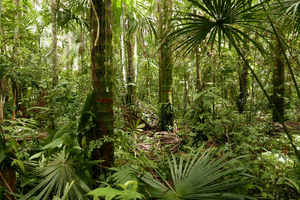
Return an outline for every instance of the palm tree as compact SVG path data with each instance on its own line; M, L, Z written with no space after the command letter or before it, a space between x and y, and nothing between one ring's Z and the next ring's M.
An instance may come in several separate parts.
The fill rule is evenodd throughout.
M172 101L173 103L172 96L172 87L173 77L172 79L173 63L171 50L171 46L168 40L166 40L167 36L170 31L170 22L169 18L170 14L173 4L173 0L160 0L160 40L161 44L160 53L160 99L161 106L160 113L160 129L163 131L173 131L173 120Z
M296 147L293 143L293 140L280 115L266 91L245 57L237 43L240 42L245 43L245 40L247 40L256 46L264 56L266 55L264 50L259 43L248 36L248 32L252 31L260 36L263 36L257 30L269 31L256 24L263 23L264 17L261 12L256 12L256 9L265 6L261 3L252 6L252 0L202 0L202 4L195 0L188 0L196 7L201 10L201 14L185 13L184 17L175 18L182 22L174 28L178 28L169 36L170 40L178 40L178 48L184 49L184 53L186 54L194 50L197 45L198 45L207 38L208 43L212 45L217 41L220 52L222 41L227 40L235 49L238 54L242 59L263 91L283 126L287 136L289 139L295 151L298 160L300 161L300 155ZM274 27L274 32L281 47L282 45L275 28ZM262 37L267 44L269 41ZM246 33L242 30L247 30L247 33ZM272 27L274 26L270 20Z
M94 109L93 111L96 117L95 122L96 126L93 131L90 139L95 140L103 139L105 136L112 138L114 134L114 127L113 104L114 95L113 90L113 68L112 57L113 53L112 51L111 8L111 0L98 1L94 0L91 3L91 53L92 73L92 84L95 92L96 92L93 104ZM92 157L96 160L102 158L106 161L101 165L104 167L95 166L93 171L96 178L101 172L105 172L107 168L111 166L114 160L114 147L113 142L105 141L99 149L94 149Z
M131 106L133 102L134 88L134 75L133 56L133 51L131 41L130 42L131 35L129 34L127 34L126 38L127 56L127 92L126 103L130 110L132 110ZM128 33L130 28L130 23L129 25L130 17L128 14L127 19L125 19L126 23L125 24L125 28L127 32Z

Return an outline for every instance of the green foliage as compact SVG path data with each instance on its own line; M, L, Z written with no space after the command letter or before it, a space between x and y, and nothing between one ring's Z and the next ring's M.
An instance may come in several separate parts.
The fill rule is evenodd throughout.
M141 149L141 145L140 147L137 142L144 141L148 143L153 144L156 142L146 136L140 135L140 130L144 125L145 124L140 124L140 126L137 122L133 122L131 125L130 131L124 131L120 129L120 130L115 131L116 138L115 140L115 144L119 147L115 152L116 157L121 161L121 165L124 162L128 162L132 165L133 165L137 167L143 166L141 167L153 167L157 165L158 164L148 158L149 152L145 152L147 151Z
M105 196L105 200L110 200L117 196L118 196L118 199L126 200L135 199L133 200L145 198L144 197L144 196L136 191L137 190L138 182L134 181L128 181L124 183L126 184L118 184L123 190L123 191L115 189L109 187L103 188L99 188L92 191L87 194L89 195L93 195L95 200L96 198L97 197L101 197ZM131 186L131 189L128 188Z
M30 199L40 198L69 199L77 199L77 191L85 199L88 189L84 184L90 188L96 181L105 181L93 196L101 196L104 192L114 194L114 198L146 198L150 196L168 199L185 199L200 198L199 192L210 191L203 199L208 199L219 192L231 199L229 192L241 197L248 195L268 199L300 199L299 163L294 155L300 145L299 127L286 127L291 137L277 131L270 120L270 109L273 105L264 94L271 94L272 86L270 78L272 74L274 43L278 40L285 55L289 70L286 76L285 88L287 92L284 98L288 104L285 113L291 123L299 122L299 99L296 94L299 80L299 75L297 71L299 48L299 0L271 1L223 0L189 0L175 1L172 16L165 16L173 18L174 32L169 34L170 46L176 55L174 61L172 107L165 107L167 117L174 114L176 132L181 139L177 146L181 157L169 154L171 144L163 146L155 132L159 107L159 84L161 65L157 56L160 43L156 40L160 31L157 2L153 0L112 0L112 36L114 76L113 89L116 95L114 99L114 121L115 137L105 137L95 141L88 141L88 135L94 127L93 119L95 115L92 105L96 95L91 92L90 36L89 31L90 2L86 0L62 2L57 1L57 13L58 39L57 54L59 77L59 83L53 87L51 47L51 7L48 1L20 1L19 8L10 0L3 0L1 10L0 53L0 91L5 97L4 115L5 119L0 128L0 172L4 164L11 165L17 172L17 191L21 194L31 193ZM126 92L123 70L127 66L126 47L120 43L120 38L135 36L134 46L136 77L133 107L135 113L153 127L147 132L142 130L139 120L128 124L122 115L121 106L124 102L122 98ZM107 175L102 174L99 179L92 180L89 168L96 163L88 161L94 148L101 148L105 142L113 142L115 146L115 168L110 169L115 173ZM254 71L248 78L248 95L244 113L238 114L235 102L238 95L239 67L245 63ZM223 158L211 149L206 153L194 155L186 155L186 151L192 151L202 145L213 147L222 146L223 152L232 152ZM21 108L13 119L14 101L14 93L11 88L12 81L19 84L21 98L18 103ZM245 167L250 178L254 176L259 179L253 182L239 172L246 173ZM235 188L226 188L237 184L230 181L241 181L245 184ZM124 30L124 15L128 20L130 30ZM197 68L195 48L199 49L199 68ZM7 188L0 186L0 194L9 192ZM198 90L196 81L199 77L202 87ZM211 190L224 187L222 192ZM259 84L264 91L257 90ZM19 13L20 19L15 17ZM196 76L199 71L200 77Z
M253 183L256 179L248 175L244 174L246 168L239 167L231 168L230 166L234 164L234 162L241 158L227 160L233 155L229 153L216 160L215 158L219 150L209 150L201 155L202 149L201 149L195 154L191 154L187 156L183 155L179 158L179 163L174 155L172 155L172 159L169 159L169 169L171 173L172 181L171 185L162 177L167 187L156 179L148 172L141 172L129 167L121 167L120 169L112 168L117 172L113 175L113 179L118 185L130 182L134 183L138 182L138 186L134 185L132 186L131 190L137 191L147 197L162 199L233 199L239 199L244 198L251 199L255 199L255 198L235 193L230 193L234 188L238 188ZM104 194L103 192L109 192L105 194L118 195L124 195L124 193L114 189L108 188L99 188L97 189L99 196Z
M160 192L160 196L154 196L158 198L173 199L238 199L243 198L256 199L238 194L231 193L226 191L236 187L248 184L256 180L254 179L248 179L246 175L243 181L243 174L239 174L237 177L223 180L224 177L232 176L233 172L236 173L241 170L246 170L243 168L228 168L228 166L237 159L226 160L232 155L230 153L225 155L217 160L214 158L218 151L208 151L200 156L201 149L194 155L190 154L187 159L184 155L181 156L178 164L174 155L173 155L171 160L169 160L169 165L171 172L174 188L172 188L166 181L166 184L170 186L170 190L165 190L156 182L153 186ZM151 183L149 180L145 180L146 183Z
M33 195L37 192L40 194L33 199L42 199L46 200L54 192L58 196L60 196L69 189L68 197L72 199L89 199L84 195L91 191L84 181L82 181L76 173L84 171L89 167L101 161L85 162L78 162L78 156L71 156L66 151L64 146L63 150L58 153L50 157L50 162L45 164L45 166L36 169L35 173L37 177L41 178L42 180L38 185L20 199L23 200L27 199ZM71 183L74 182L73 187L69 188L71 187L66 183Z
M68 198L68 194L73 185L75 181L74 180L71 184L67 183L63 193L63 196L61 198L56 196L52 199L54 200L67 200Z

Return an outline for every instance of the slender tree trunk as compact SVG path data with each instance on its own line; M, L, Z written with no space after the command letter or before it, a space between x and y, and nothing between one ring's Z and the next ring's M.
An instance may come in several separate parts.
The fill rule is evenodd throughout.
M53 81L53 85L57 85L58 83L58 77L57 60L57 31L56 14L56 8L57 10L56 0L51 0L51 14L52 34L52 51L51 55L52 59L52 71Z
M244 64L243 63L241 72L239 76L239 88L240 86L239 100L238 109L239 113L245 112L244 111L244 110L247 98L247 90L248 74L248 69L246 65Z
M127 57L127 92L126 103L130 110L132 110L131 106L133 101L134 91L134 85L135 79L134 74L133 57L134 51L133 53L132 45L130 41L130 37L128 34L126 38ZM129 27L129 18L128 20L127 18L125 27L128 33Z
M188 111L187 110L187 105L189 100L188 97L188 74L187 69L184 69L184 99L183 97L184 103L184 112Z
M196 84L196 89L197 93L200 93L202 91L201 82L202 82L201 77L202 79L201 75L200 60L200 53L198 45L195 49L196 59L196 64L195 62L196 68L196 73L197 77ZM197 12L198 11L194 10L194 14L197 14ZM199 97L199 101L201 102L201 97Z
M80 61L80 65L79 69L80 68L79 70L81 74L82 73L86 70L84 69L85 67L84 57L85 47L84 42L83 30L81 30L81 32L80 36L81 40L79 49Z
M277 43L275 48L275 52L274 55L276 55L275 60L273 74L273 102L280 115L283 120L284 118L284 105L285 85L285 73L283 59L283 54L280 47L279 48L279 44ZM278 122L280 121L274 110L273 111L273 121Z
M196 56L196 75L197 73L196 88L196 89L199 94L202 90L201 83L202 82L201 79L202 78L201 75L200 60L200 54L198 46L195 50Z
M4 102L8 100L9 90L9 86L8 81L9 81L7 77L2 77L4 78L0 78L0 96L2 93L4 100Z
M19 34L19 25L20 15L18 11L16 15L15 14L16 25L17 25L14 31L14 39L13 52L12 59L17 66L18 64L18 52ZM12 86L12 91L16 109L13 110L13 118L14 118L17 111L21 109L19 103L19 102L21 98L20 85L17 80L16 80L13 78L11 78ZM18 10L19 8L19 0L14 0L15 5Z
M125 92L126 79L126 75L125 58L125 52L124 35L125 35L124 32L124 26L125 22L124 24L125 19L124 14L124 8L123 10L124 5L122 2L121 6L122 5L121 17L120 22L121 29L120 42L121 47L120 52L121 63L123 80L123 85L122 85Z
M0 50L2 54L4 51L4 47L1 34L2 30L1 18L2 14L2 0L0 0Z
M96 126L93 131L90 139L95 140L103 139L104 136L112 138L114 137L114 124L113 101L114 97L113 92L113 65L112 36L112 32L111 28L112 24L111 17L111 0L105 0L101 1L93 0L91 2L91 42L91 52L92 74L92 83L96 96L93 104L94 112L96 116L95 122ZM111 167L114 161L114 146L113 142L104 142L102 146L98 149L94 149L92 156L94 160L104 159L104 163L101 163L101 167L97 166L94 166L93 171L95 179L102 173L106 172L108 167Z
M0 123L2 123L4 119L4 110L5 96L4 98L1 92L0 93Z
M248 70L247 65L243 62L239 75L239 91L238 108L238 112L243 114L245 106L247 98L247 92L248 74ZM248 50L247 46L244 46L244 54L245 56ZM246 45L248 42L248 41L246 38L245 41Z
M16 16L15 14L16 26L14 32L14 37L13 54L13 59L15 63L18 63L18 57L17 59L18 52L18 48L19 32L19 25L20 15L18 11L17 12ZM18 10L19 8L19 0L14 0L15 5Z
M134 75L134 80L135 84L137 82L138 70L138 42L137 35L135 32L134 37L134 44L133 59Z
M0 31L2 27L1 25L1 21L2 9L2 0L0 0Z
M146 85L147 100L149 100L148 97L150 96L150 92L149 77L149 67L151 66L148 66L149 64L148 60L147 63L145 65L145 83L146 81L145 87ZM144 38L143 31L141 31L141 37L143 49L144 58L147 59L148 59L149 56L147 55L145 42Z
M127 106L131 106L133 100L134 90L134 74L133 59L133 55L132 46L129 40L127 42L126 40L127 52L128 60L127 65L128 63L127 70L127 96L126 100Z
M173 64L171 44L166 40L167 34L170 30L170 22L169 20L173 4L173 0L160 0L160 38L161 42L160 59L160 101L161 105L160 116L160 129L163 131L173 131L173 112L172 107L173 101L172 96L173 88L172 90L173 73L172 75L173 68Z
M66 47L66 52L65 50L66 58L65 57L66 61L65 63L66 63L65 67L66 65L66 69L67 71L70 70L70 64L69 66L70 62L70 45L71 41L70 43L70 38L68 34L67 34L65 39L66 39L67 42Z

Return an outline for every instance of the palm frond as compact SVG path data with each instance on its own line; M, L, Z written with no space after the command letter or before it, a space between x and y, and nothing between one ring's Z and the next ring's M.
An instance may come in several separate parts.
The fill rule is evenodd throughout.
M91 191L89 187L76 175L75 171L75 167L86 165L87 166L91 166L96 163L99 163L100 161L87 162L81 163L76 162L76 157L69 157L69 154L66 154L64 147L62 151L54 155L50 158L50 162L43 167L39 169L35 172L38 177L42 178L42 181L33 189L19 200L25 200L27 199L39 191L39 195L34 199L37 200L41 199L46 200L52 194L56 194L56 196L61 196L63 191L65 190L65 186L69 183L74 182L73 186L70 190L68 194L70 199L89 199L85 194Z
M218 42L218 49L220 49L221 41L225 41L227 36L224 34L224 30L228 31L230 34L229 42L232 39L243 42L242 37L246 38L266 56L265 51L261 44L254 40L242 30L248 28L256 34L260 34L262 36L260 32L263 28L262 26L255 25L264 20L264 15L261 14L259 4L248 6L247 0L204 0L201 2L194 0L188 0L194 6L201 11L200 14L190 13L182 13L183 16L172 19L181 23L174 25L174 31L168 35L168 39L177 44L177 49L181 49L184 55L186 55L191 52L204 41L213 46L216 41ZM254 23L254 27L249 25L252 24ZM263 30L267 31L269 30L265 29Z
M235 161L240 158L229 159L232 155L231 152L216 160L216 156L219 150L208 150L203 154L203 149L199 149L196 154L190 154L188 158L182 155L177 163L176 156L172 155L172 160L169 160L169 166L175 188L168 188L148 174L144 174L140 179L140 182L143 183L141 188L145 191L143 195L170 200L175 199L197 200L200 199L239 199L244 198L251 199L255 199L255 198L244 195L237 194L229 192L231 189L252 183L256 180L256 178L247 176L240 173L244 168L230 168L229 166Z
M300 29L300 1L298 0L286 0L284 1L278 1L272 4L271 7L274 11L277 11L277 14L276 13L275 17L277 16L277 21L281 21L282 18L284 18L283 21L285 29L288 29L289 31L294 30L299 33Z

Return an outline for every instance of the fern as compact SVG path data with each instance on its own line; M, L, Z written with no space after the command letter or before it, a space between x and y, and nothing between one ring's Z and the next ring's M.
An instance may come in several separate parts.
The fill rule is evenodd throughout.
M115 183L119 183L123 184L128 181L136 181L138 180L136 176L134 171L130 168L125 166L121 166L121 168L109 168L111 169L109 170L116 171L112 176L113 181L117 182Z

